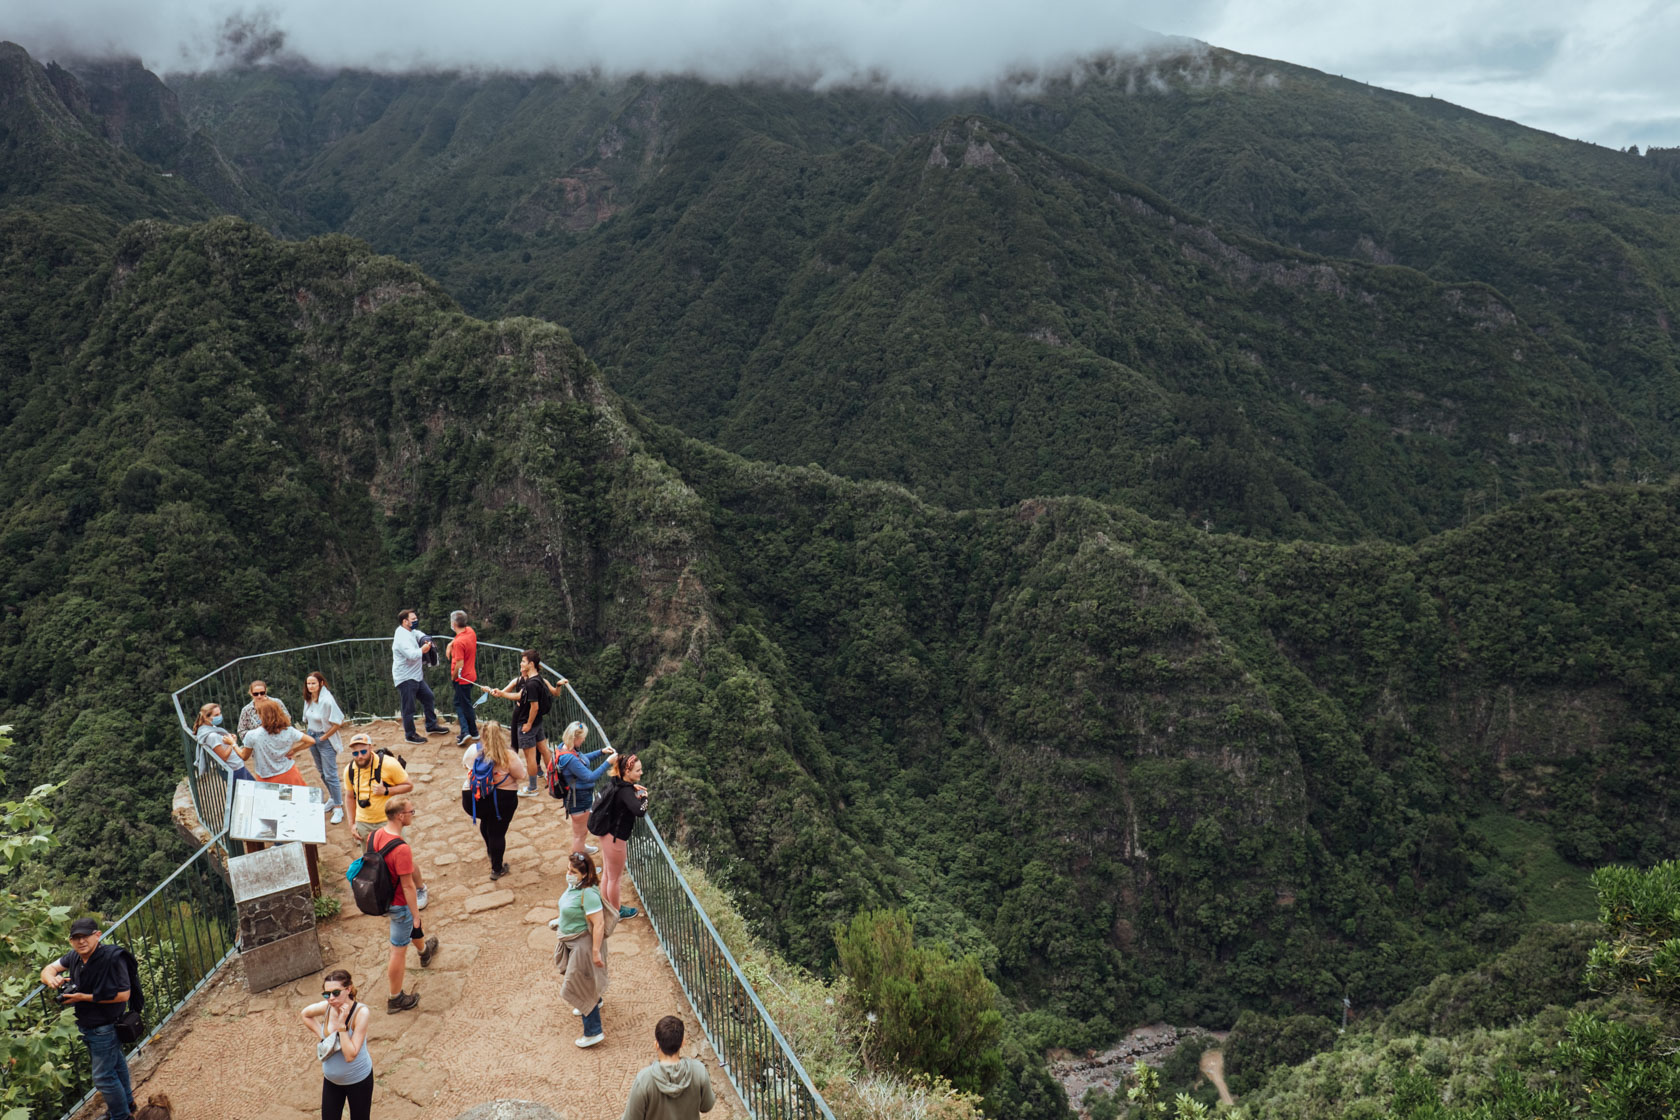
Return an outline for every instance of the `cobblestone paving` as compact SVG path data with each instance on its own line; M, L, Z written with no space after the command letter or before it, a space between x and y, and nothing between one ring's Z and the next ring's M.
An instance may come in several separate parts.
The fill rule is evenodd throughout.
M661 953L651 926L642 916L620 923L611 941L612 982L602 1011L606 1042L584 1051L574 1046L581 1022L559 998L560 977L551 962L555 936L547 927L562 888L570 833L559 803L542 794L521 800L508 835L507 860L514 872L493 884L480 835L458 801L463 773L453 735L433 737L426 746L401 744L401 727L384 721L371 726L377 744L397 747L407 759L420 811L407 833L430 891L423 927L442 944L428 970L411 950L405 987L421 996L416 1010L386 1015L387 922L356 911L343 875L356 850L344 827L329 827L329 843L321 848L323 886L343 903L343 912L319 927L327 969L348 968L364 1000L373 1006L370 1042L376 1077L373 1114L380 1120L454 1116L480 1103L506 1097L540 1102L569 1120L618 1120L635 1073L653 1058L652 1025L665 1014L680 1013L689 1027L685 1053L705 1060L720 1101L708 1119L742 1120L746 1117ZM320 1075L311 1038L297 1015L319 997L319 975L251 996L236 961L181 1015L181 1026L150 1048L162 1054L136 1093L167 1092L179 1120L293 1120L320 1115ZM639 905L627 878L623 904ZM310 781L319 781L306 756L301 766Z

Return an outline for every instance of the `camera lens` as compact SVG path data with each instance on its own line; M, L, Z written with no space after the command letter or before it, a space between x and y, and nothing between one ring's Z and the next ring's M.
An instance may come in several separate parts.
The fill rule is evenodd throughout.
M358 799L358 807L363 808L369 808L371 805L371 801L367 799Z

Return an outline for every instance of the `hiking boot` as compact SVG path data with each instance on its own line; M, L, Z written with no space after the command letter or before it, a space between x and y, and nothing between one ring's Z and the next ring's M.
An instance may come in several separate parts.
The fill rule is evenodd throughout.
M439 949L439 939L435 935L427 939L420 951L420 962L422 967L427 967Z
M397 996L388 998L387 1005L387 1014L394 1014L411 1009L419 1003L419 997L417 993L402 992Z

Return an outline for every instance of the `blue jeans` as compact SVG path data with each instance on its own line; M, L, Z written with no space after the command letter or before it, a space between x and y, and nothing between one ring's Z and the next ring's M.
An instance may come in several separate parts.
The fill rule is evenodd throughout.
M599 1000L594 1008L582 1017L582 1024L584 1036L591 1037L602 1034L601 1005Z
M310 749L311 756L323 779L325 789L329 798L329 808L340 808L343 804L340 775L337 763L338 752L330 743L318 740Z
M457 716L459 729L470 737L476 737L479 733L473 701L473 685L453 682L453 697L454 709Z
M89 1050L94 1087L100 1092L112 1120L128 1120L135 1106L129 1069L113 1024L90 1028L78 1027Z
M424 705L425 725L428 731L437 730L441 728L434 706L434 695L424 679L403 681L396 686L400 695L403 727L407 738L418 738L413 719L416 698Z

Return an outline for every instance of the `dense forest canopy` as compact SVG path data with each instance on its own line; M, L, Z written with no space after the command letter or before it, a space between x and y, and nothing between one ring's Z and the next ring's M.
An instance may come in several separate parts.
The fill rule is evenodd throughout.
M0 49L0 122L20 159L1 164L0 722L16 726L8 782L64 781L51 873L100 906L165 873L182 854L166 817L181 755L166 692L234 653L386 629L398 603L472 612L487 639L540 646L659 778L661 827L695 852L761 933L802 965L832 968L835 924L871 907L907 907L918 930L980 960L1010 1011L1001 1115L1058 1115L1036 1055L1048 1046L1090 1047L1156 1018L1223 1029L1247 1015L1251 1082L1326 1045L1319 1021L1349 995L1409 1031L1479 1031L1490 1023L1442 1009L1505 953L1547 964L1520 1016L1576 1000L1584 934L1535 924L1592 918L1587 868L1669 857L1679 836L1680 492L1672 482L1677 181L1661 160L1595 150L1452 109L1220 52L1157 67L1165 92L1141 94L1121 65L1034 95L963 102L652 81L240 71L161 82L134 66L52 68Z

